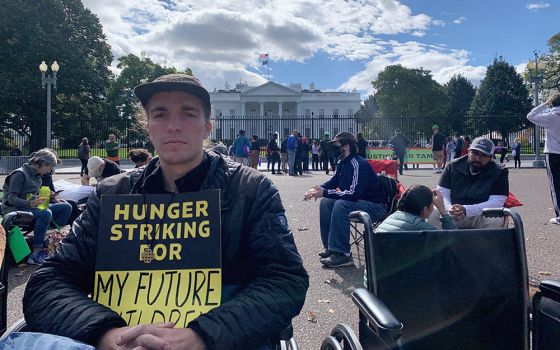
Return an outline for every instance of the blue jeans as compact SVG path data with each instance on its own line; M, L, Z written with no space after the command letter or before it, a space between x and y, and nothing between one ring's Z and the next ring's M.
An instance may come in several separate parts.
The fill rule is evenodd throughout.
M350 232L350 224L349 215L352 211L361 210L367 212L374 222L381 219L385 216L387 211L384 204L371 202L365 200L351 201L339 199L322 198L320 204L320 227L322 243L324 248L332 251L346 254L350 254L350 244L349 240Z
M288 158L289 174L295 174L295 160L296 152L297 151L288 149L287 151L288 153Z
M44 238L50 222L52 218L57 225L61 226L66 224L72 212L72 206L66 202L62 202L60 203L50 203L48 209L43 210L36 208L26 208L25 211L28 211L34 214L35 220L34 233L33 248L42 248L44 244Z
M36 350L96 350L93 346L64 337L50 334L41 333L19 332L17 333L12 333L0 343L0 349L4 349L15 350L19 349Z

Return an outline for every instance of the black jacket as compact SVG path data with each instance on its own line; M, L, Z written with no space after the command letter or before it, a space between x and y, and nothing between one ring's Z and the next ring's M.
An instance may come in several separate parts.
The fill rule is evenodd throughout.
M269 337L280 333L300 311L304 303L308 284L308 278L287 223L278 191L268 179L257 171L208 152L211 164L201 189L221 189L222 227L222 305L190 322L189 327L200 335L209 349L248 349L262 343ZM33 331L57 334L86 342L95 345L103 333L111 328L126 326L125 322L118 314L87 297L93 290L97 235L100 207L100 199L103 194L154 193L154 187L162 189L162 176L158 158L154 158L142 172L121 174L104 180L90 197L85 212L74 222L71 232L59 247L56 253L34 272L27 285L23 301L25 319ZM180 193L185 185L180 178L176 183Z
M508 168L502 168L493 161L488 162L481 170L479 174L473 176L470 172L468 162L468 156L466 155L454 160L446 166L439 181L439 186L450 189L451 191L451 204L471 205L487 201L491 195L501 195L508 196L509 192Z

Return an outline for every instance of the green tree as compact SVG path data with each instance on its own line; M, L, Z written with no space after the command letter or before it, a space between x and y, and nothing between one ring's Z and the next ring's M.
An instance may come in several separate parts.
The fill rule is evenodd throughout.
M462 131L464 128L464 122L468 114L472 102L476 92L476 90L472 83L464 77L460 75L455 75L450 79L448 83L444 85L449 101L446 114L450 130L457 131Z
M169 74L178 73L177 69L173 67L165 67L153 62L148 58L141 58L132 54L130 54L119 58L117 67L121 70L119 76L110 82L107 97L108 107L107 116L111 118L118 118L133 119L135 111L135 106L136 100L133 91L134 87L138 85L143 81L150 81L162 75ZM180 73L192 74L191 68L188 68Z
M422 69L410 69L399 65L386 66L383 71L379 73L378 78L371 83L376 90L375 97L380 109L380 114L387 116L404 116L439 117L445 114L447 105L447 97L443 89L432 77L429 71Z
M506 140L509 133L523 129L527 124L526 115L531 108L531 100L529 97L529 93L523 81L522 76L515 71L515 68L500 57L495 59L487 69L486 75L481 84L473 100L469 114L475 118L476 122L469 125L469 133L476 136L495 131L499 132L503 140Z
M375 113L379 110L379 106L378 106L375 98L373 95L369 95L367 99L363 101L363 104L361 104L359 109L355 114L356 117L362 122L367 122L367 121L372 119Z
M41 78L38 66L44 60L49 64L56 60L60 66L56 91L52 100L53 131L57 137L57 125L65 125L63 130L58 129L58 134L68 130L68 121L97 116L103 108L106 87L110 78L108 67L112 59L110 49L102 32L102 28L97 17L84 7L80 0L5 0L0 7L0 58L0 118L0 127L5 130L12 129L30 138L30 150L36 149L46 144L46 92L41 87Z
M448 99L443 87L435 81L429 71L422 69L409 69L397 64L385 68L372 83L376 91L374 97L380 109L376 115L390 118L383 122L375 117L370 129L375 130L381 128L385 132L377 134L373 138L388 139L395 128L401 128L403 133L412 140L421 141L431 134L431 128L434 123L439 123L446 112Z
M557 33L550 38L547 42L549 47L549 51L543 58L545 68L543 76L544 76L544 83L543 85L544 89L549 90L560 91L560 33ZM539 63L539 68L541 66Z

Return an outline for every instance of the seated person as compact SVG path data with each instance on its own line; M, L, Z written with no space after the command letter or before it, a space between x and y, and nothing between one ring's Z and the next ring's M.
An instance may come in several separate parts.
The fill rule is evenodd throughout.
M152 158L152 155L145 149L133 149L129 151L128 156L135 165L135 168L139 168L144 166L147 165Z
M376 228L375 232L409 231L433 230L437 228L425 221L432 215L436 208L439 215L443 229L457 229L456 225L453 219L447 212L444 205L444 200L441 194L438 190L433 191L427 187L422 185L413 185L404 192L397 204L397 211L389 216Z
M479 137L474 140L470 146L467 155L454 160L445 167L437 188L443 196L446 209L454 219L458 229L498 228L507 227L507 218L487 218L482 216L482 209L487 208L502 208L509 194L508 169L501 167L492 160L495 145L489 138ZM441 228L438 215L432 215L428 221L434 226Z
M309 282L285 215L285 211L276 187L260 172L203 149L203 142L212 131L210 95L194 77L183 74L170 74L139 86L134 90L142 105L141 124L146 126L148 134L158 154L144 169L113 176L101 182L89 198L86 210L75 222L70 233L59 247L56 253L34 272L27 284L23 301L23 311L31 332L51 333L94 345L100 349L269 349L268 339L279 334L300 311L303 306ZM101 199L106 194L124 195L133 194L156 195L174 193L196 192L206 190L219 191L222 211L221 230L221 304L207 312L201 314L185 326L173 323L127 325L127 315L122 315L90 298L94 290L98 231L101 220ZM141 171L141 177L135 182L131 175ZM185 282L183 293L188 293ZM145 287L138 285L138 292ZM131 294L126 299L135 299Z
M41 265L46 257L46 255L43 250L46 232L52 219L57 225L61 226L66 224L70 216L72 208L69 203L57 200L57 193L51 192L50 198L50 202L47 209L39 209L38 206L43 203L45 199L39 196L39 190L42 185L42 176L51 173L52 169L59 163L56 155L52 150L46 149L41 149L31 155L29 161L19 168L10 173L6 178L3 187L4 197L2 201L2 216L13 211L25 211L33 213L35 218L34 237L32 245L33 251L28 260L28 264Z
M123 171L118 164L108 159L103 159L97 156L94 156L88 159L87 169L86 173L82 176L81 181L81 185L90 185L90 179L95 178L99 182L103 179L125 172Z
M383 218L387 212L384 202L384 192L375 172L366 160L357 154L356 140L350 132L340 132L331 142L332 147L340 149L340 156L336 168L336 172L330 180L320 186L315 186L305 193L304 199L308 200L312 198L323 198L320 203L320 227L322 243L325 250L319 254L321 263L326 267L334 268L354 264L350 252L350 228L349 213L358 210L362 210L368 213L373 221Z

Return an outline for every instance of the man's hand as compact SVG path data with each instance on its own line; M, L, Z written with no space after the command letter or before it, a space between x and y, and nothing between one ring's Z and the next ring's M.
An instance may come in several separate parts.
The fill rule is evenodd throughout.
M30 206L32 207L36 207L42 203L43 203L44 199L44 198L38 196L30 201Z
M162 323L164 324L144 325L139 325L132 327L125 327L111 330L103 336L102 341L108 337L113 347L101 347L102 343L100 341L100 349L135 349L158 350L173 350L177 349L186 350L205 350L206 346L200 337L195 332L188 328L174 328L174 323Z
M463 205L457 204L455 204L449 208L449 214L453 216L456 219L462 219L466 217L466 209Z
M314 187L307 191L304 196L304 200L309 200L313 197L316 201L319 198L323 197L324 190L322 187L318 186L314 186Z

